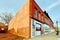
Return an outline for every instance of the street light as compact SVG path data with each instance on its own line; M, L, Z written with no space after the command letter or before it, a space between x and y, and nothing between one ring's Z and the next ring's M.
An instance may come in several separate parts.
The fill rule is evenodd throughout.
M59 35L58 25L58 21L57 22L56 20L57 30L56 33L57 31L56 35Z

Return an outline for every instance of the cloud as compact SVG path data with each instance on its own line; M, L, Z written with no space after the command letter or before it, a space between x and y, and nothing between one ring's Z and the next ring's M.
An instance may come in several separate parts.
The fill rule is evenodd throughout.
M48 11L54 7L60 4L60 1L58 1L50 5L46 8L46 11Z

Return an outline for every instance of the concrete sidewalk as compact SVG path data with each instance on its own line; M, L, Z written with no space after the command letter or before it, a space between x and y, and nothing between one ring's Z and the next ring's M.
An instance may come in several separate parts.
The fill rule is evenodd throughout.
M30 40L60 40L60 35L57 36L55 32L52 33L39 36L29 39Z

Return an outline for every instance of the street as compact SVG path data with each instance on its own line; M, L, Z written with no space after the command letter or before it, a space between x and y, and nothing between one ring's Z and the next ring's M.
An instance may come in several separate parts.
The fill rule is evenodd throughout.
M25 38L23 37L22 37L12 34L8 32L6 33L0 33L0 40L23 40Z
M52 32L54 33L46 34L45 34L38 36L28 39L30 40L60 40L60 35L56 35L56 32ZM0 33L0 40L29 40L27 39L26 39L23 37L18 36L10 33L8 32L6 33Z

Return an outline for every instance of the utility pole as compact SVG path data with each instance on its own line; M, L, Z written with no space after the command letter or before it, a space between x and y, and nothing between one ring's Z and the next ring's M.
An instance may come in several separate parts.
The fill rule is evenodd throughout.
M57 31L56 35L59 35L58 25L58 21L56 21L57 30L56 33Z

